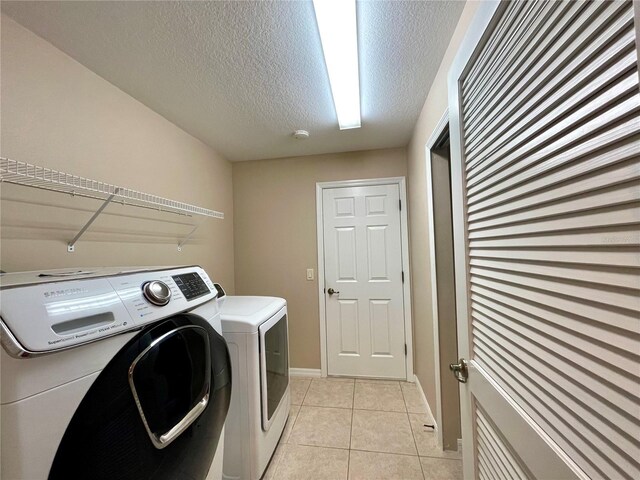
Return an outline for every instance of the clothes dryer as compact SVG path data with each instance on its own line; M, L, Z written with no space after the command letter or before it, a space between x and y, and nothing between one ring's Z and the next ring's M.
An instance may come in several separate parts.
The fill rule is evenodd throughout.
M261 478L276 448L288 418L290 406L287 307L285 299L273 297L229 296L221 300L222 331L229 347L232 365L234 390L232 394L231 405L225 429L225 442L223 478L229 480L256 480Z

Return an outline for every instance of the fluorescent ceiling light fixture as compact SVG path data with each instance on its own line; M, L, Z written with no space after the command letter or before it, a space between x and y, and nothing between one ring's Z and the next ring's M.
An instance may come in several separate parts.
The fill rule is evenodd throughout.
M357 34L356 13L356 0L313 0L314 7L323 50L339 125L341 130L361 127Z

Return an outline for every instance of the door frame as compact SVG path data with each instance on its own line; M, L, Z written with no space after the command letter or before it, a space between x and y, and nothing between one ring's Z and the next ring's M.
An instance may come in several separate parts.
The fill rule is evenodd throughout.
M398 185L401 203L403 207L400 211L401 243L402 268L405 273L403 287L403 301L405 336L405 342L407 346L407 353L405 357L406 373L406 379L409 383L414 381L413 361L413 344L411 306L411 280L409 255L406 181L405 177L381 178L322 182L316 182L317 231L316 229L318 261L318 287L320 334L321 364L321 377L327 377L327 339L325 299L325 283L324 242L323 221L323 193L324 189L366 186L387 185Z
M436 143L449 126L449 110L446 108L425 145L425 163L427 212L429 255L431 288L430 293L432 309L433 339L434 365L435 371L436 409L435 428L439 447L443 445L442 417L442 407L440 367L439 317L438 312L438 292L437 283L436 260L435 227L433 192L432 163L432 151Z

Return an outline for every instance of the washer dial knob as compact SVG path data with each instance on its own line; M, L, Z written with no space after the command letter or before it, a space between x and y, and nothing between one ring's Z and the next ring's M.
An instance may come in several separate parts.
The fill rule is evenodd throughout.
M143 284L142 288L144 297L151 303L158 306L164 306L168 304L171 298L171 291L167 284L161 281L150 281Z

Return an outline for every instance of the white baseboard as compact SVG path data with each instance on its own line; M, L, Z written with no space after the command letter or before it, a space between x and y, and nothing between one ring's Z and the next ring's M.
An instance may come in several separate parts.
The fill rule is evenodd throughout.
M458 439L457 440L457 450L462 456L462 450L463 446L462 439L460 438Z
M292 376L317 377L321 377L321 369L297 368L289 368L289 375Z
M427 400L423 389L417 376L414 374L414 381L420 394L426 408L427 414L431 422L434 426L434 432L437 432L438 428L435 418L432 413L430 406Z

